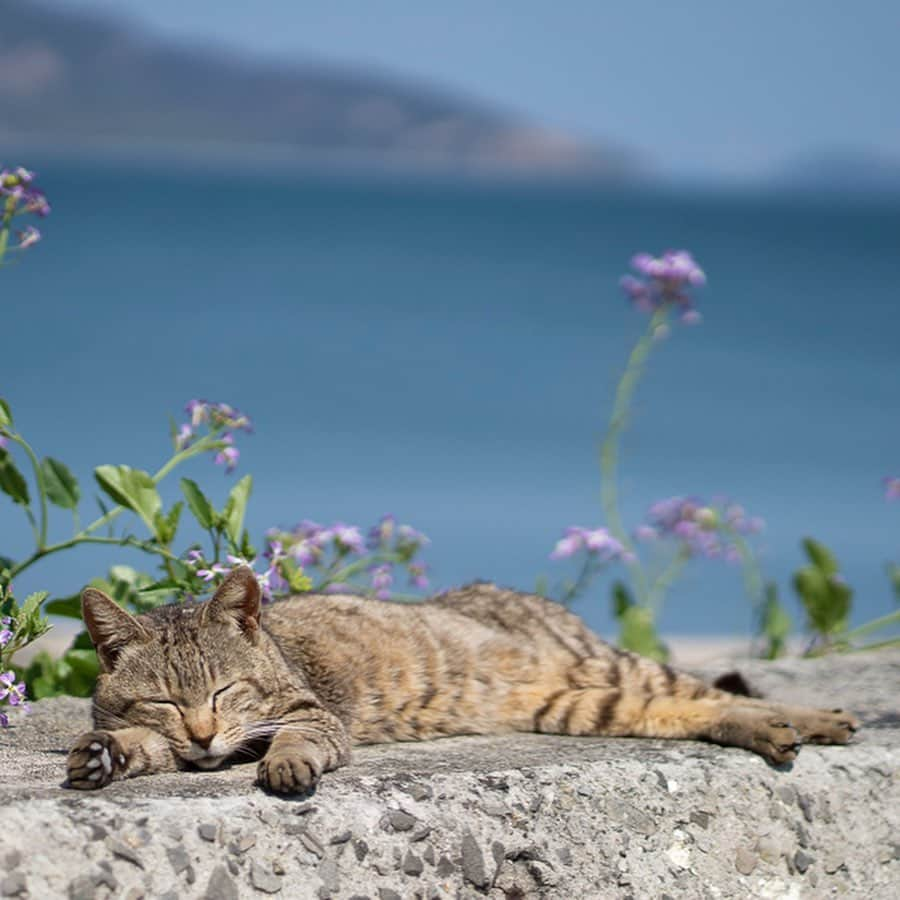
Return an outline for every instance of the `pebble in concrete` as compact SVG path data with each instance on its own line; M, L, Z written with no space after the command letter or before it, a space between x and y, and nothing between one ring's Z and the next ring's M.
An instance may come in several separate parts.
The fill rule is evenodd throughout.
M279 892L282 888L282 880L275 875L267 871L258 862L253 862L251 866L250 875L250 880L253 887L257 890L265 893L272 894Z
M15 897L27 893L27 884L25 876L23 872L14 871L3 878L0 882L0 896L7 897Z
M464 877L477 888L487 887L488 879L483 854L471 831L467 831L463 837L461 847L461 864Z
M743 875L748 876L752 873L756 866L758 861L757 855L745 848L739 848L735 856L735 867L738 872Z
M416 823L415 817L401 810L395 810L388 813L387 818L388 824L396 831L403 832L411 830Z
M239 895L237 886L230 876L224 866L220 865L214 868L209 880L204 896L204 900L239 900Z

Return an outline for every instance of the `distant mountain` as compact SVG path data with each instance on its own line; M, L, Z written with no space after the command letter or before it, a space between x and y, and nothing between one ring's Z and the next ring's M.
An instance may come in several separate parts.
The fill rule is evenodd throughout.
M861 151L846 150L820 153L793 160L776 172L775 181L778 186L807 190L828 191L847 193L900 192L900 157Z
M586 145L566 135L529 124L475 102L378 75L321 66L274 64L189 45L167 43L97 14L74 13L24 0L0 0L0 149L85 150L235 155L245 159L267 158L348 165L388 165L501 172L588 173L598 177L617 178L630 172L629 159L622 153Z

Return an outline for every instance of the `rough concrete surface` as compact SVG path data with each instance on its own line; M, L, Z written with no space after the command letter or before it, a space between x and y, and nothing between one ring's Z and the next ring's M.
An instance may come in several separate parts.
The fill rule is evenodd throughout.
M900 894L900 653L895 651L804 661L740 664L755 685L774 698L826 707L845 706L859 714L865 726L850 747L804 747L796 763L776 770L748 752L691 742L514 735L359 748L351 767L326 776L313 796L288 800L266 795L253 786L253 765L235 765L223 771L136 778L87 795L63 788L65 752L72 739L89 725L89 702L67 698L35 703L34 713L0 735L0 895L39 898L259 898L266 897L401 900L408 898L798 898L842 897L895 898Z

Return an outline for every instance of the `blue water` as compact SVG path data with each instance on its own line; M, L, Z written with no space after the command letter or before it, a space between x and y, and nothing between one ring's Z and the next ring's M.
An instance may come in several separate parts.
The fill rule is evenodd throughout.
M900 555L900 507L882 500L881 476L900 472L900 202L597 189L592 187L430 184L288 175L66 165L57 160L43 165L41 180L54 205L44 243L0 276L0 392L12 403L19 426L41 450L67 460L88 488L92 466L110 461L154 469L168 454L167 417L195 395L225 400L250 412L258 433L241 440L241 469L257 479L248 521L253 532L306 517L368 523L387 510L430 534L434 583L440 588L478 577L529 589L539 574L562 575L566 569L546 556L566 524L601 524L596 450L619 371L644 321L619 298L616 282L634 251L690 247L709 274L699 328L679 327L655 350L624 447L622 494L626 515L635 525L650 502L675 493L728 494L768 521L762 561L790 601L789 574L800 562L799 538L810 533L834 547L857 594L857 622L894 608L882 567ZM738 570L723 563L697 562L670 599L662 624L669 632L742 632L750 618ZM105 547L61 555L19 579L18 593L42 587L69 594L112 561ZM30 544L22 513L5 502L0 507L1 551L20 556ZM600 587L578 607L597 628L610 630L606 588ZM205 459L185 470L221 498L231 483ZM69 524L61 513L53 535L64 536Z

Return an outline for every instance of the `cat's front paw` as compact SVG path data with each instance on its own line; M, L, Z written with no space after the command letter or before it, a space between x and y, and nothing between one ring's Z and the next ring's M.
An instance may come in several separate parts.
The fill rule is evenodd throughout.
M307 792L317 783L321 774L321 769L317 761L297 750L276 750L268 753L259 763L257 773L257 782L261 787L279 793L289 794Z
M68 786L72 788L83 790L97 789L108 785L125 766L126 759L118 742L110 732L97 731L87 733L79 737L68 756L67 765Z

